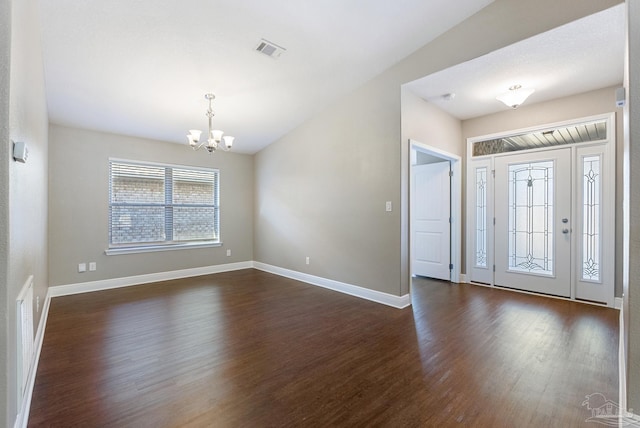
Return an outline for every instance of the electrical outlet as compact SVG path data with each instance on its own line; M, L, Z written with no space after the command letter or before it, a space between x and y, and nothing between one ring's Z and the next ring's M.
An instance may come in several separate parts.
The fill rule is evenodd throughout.
M310 257L307 256L306 259L306 265L309 265L310 263Z
M392 210L392 202L390 201L386 201L385 208L387 212L391 212Z
M89 265L89 271L96 271L97 266L96 262L90 262Z
M229 249L226 250L226 255L227 257L231 256L231 250Z
M81 273L86 272L87 268L86 263L79 263L78 266L78 272Z
M38 295L37 297L36 295L36 312L39 313L40 305L39 300L40 300Z

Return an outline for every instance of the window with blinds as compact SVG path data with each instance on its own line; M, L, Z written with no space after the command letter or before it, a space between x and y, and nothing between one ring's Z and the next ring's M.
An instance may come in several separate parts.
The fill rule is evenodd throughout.
M219 171L214 169L204 169L180 166L152 164L110 160L109 202L109 235L111 248L182 244L198 242L215 243L220 241L219 224Z

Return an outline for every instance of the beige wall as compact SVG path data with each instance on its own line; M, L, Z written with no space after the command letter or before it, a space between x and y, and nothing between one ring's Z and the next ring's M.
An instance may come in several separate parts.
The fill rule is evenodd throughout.
M3 258L6 262L6 284L7 298L6 328L7 362L7 377L3 387L6 392L6 418L7 426L12 426L17 416L16 359L16 308L15 303L18 293L30 275L34 275L34 300L37 295L43 303L48 284L47 255L47 161L48 154L47 125L48 120L45 97L41 45L38 31L34 31L39 21L37 2L33 0L11 2L11 38L9 112L10 140L26 142L29 148L29 156L26 164L14 162L11 155L12 146L9 139L3 139L3 171L8 171L8 223L2 225L5 237L8 241L8 251ZM42 315L34 309L35 326Z
M625 148L628 162L625 166L625 184L624 188L625 204L625 271L624 286L625 328L627 351L627 389L628 409L633 409L640 415L640 262L640 102L640 0L627 0L629 29L628 39L628 69L625 77L628 94L625 123L628 130L628 138L625 142Z
M8 296L9 292L8 282L9 256L9 193L10 136L9 122L10 110L9 96L10 90L10 72L11 16L11 3L7 1L0 1L0 140L2 144L0 152L0 232L0 284L0 320L9 320L8 313L10 309ZM4 368L0 372L0 423L10 426L10 420L15 418L15 414L7 411L9 356L13 348L9 339L10 335L9 322L0 324L0 367ZM15 365L10 367L15 369Z
M398 116L400 108L400 93L391 86L374 80L306 124L256 155L255 259L260 262L393 294L399 296L399 201L397 191L399 184L398 166L400 162L397 139L400 133L399 122L389 123L388 117ZM385 201L391 201L395 208L392 212L385 212ZM310 257L310 265L305 264L306 256Z
M499 113L467 120L462 122L462 133L465 140L465 153L466 151L466 139L470 138L569 120L614 112L616 116L616 206L616 244L615 293L617 297L622 296L622 253L623 243L622 220L622 190L622 174L623 170L622 163L624 153L622 119L622 111L615 107L615 91L618 86L598 90L573 96L531 105L524 105L515 110L507 109Z
M462 135L462 122L433 104L424 100L405 87L401 91L402 96L401 127L402 131L401 140L406 142L410 139L441 150L463 157L465 153L465 147Z
M590 0L581 2L548 0L530 1L498 0L363 86L332 105L280 140L256 155L255 259L259 261L400 296L408 290L409 274L408 247L408 193L409 149L401 134L400 89L402 84L482 55L547 30L619 3L615 1ZM393 201L394 210L391 214L384 211L384 201ZM305 256L311 256L311 265L304 265Z
M233 153L218 153L211 155L204 152L193 152L186 144L182 145L51 125L50 129L49 186L49 284L53 286L230 263L253 260L253 156ZM106 256L104 252L108 245L108 161L110 157L124 159L193 166L218 168L220 172L221 236L223 243L221 247ZM82 262L97 262L96 272L77 273L77 265ZM232 250L232 257L226 257L226 249Z

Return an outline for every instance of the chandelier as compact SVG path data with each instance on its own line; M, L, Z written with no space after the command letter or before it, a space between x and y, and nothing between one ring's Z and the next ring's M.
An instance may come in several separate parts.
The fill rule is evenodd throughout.
M223 136L224 132L220 130L212 130L212 119L214 115L212 108L212 102L215 98L215 95L211 93L206 93L205 98L209 101L209 106L206 115L208 119L208 131L206 140L200 141L202 131L192 129L187 136L189 146L195 151L205 147L209 154L215 152L217 148L221 148L225 151L229 151L231 148L233 143L234 137L230 136Z

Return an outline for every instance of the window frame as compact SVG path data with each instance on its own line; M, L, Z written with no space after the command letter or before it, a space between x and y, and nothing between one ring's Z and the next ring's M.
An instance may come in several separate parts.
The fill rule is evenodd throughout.
M215 247L222 246L221 230L220 189L220 170L216 168L201 167L166 163L162 163L116 158L109 158L108 163L108 247L105 251L105 255L113 255L199 248ZM217 218L214 227L217 233L217 239L168 240L148 242L112 244L112 207L117 206L127 206L127 203L113 203L112 198L112 166L114 164L126 164L135 166L164 168L164 188L165 197L163 203L151 203L143 205L155 206L163 208L165 227L174 228L171 222L173 215L173 207L210 207L214 209L214 214ZM214 196L213 204L186 204L173 202L173 169L201 172L214 173ZM173 236L173 232L165 230L165 239L167 235ZM138 203L130 203L129 207L139 205Z

